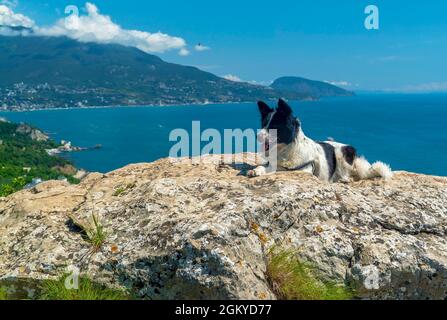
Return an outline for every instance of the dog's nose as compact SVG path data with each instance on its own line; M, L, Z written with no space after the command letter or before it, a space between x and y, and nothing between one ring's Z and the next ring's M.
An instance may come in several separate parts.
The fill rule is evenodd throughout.
M258 133L257 137L258 141L259 142L264 144L268 137L268 133L267 130L263 129Z

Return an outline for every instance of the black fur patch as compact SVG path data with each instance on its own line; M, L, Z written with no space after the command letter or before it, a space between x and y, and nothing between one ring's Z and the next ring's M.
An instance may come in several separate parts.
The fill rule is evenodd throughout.
M276 110L273 110L269 107L260 102L259 107L263 120L262 125L264 129L277 131L277 142L280 144L289 144L293 142L300 129L300 123L298 119L293 116L293 110L284 100L280 99L278 102L278 106ZM272 110L268 115L264 116L263 112L269 111L267 110Z
M329 178L330 178L334 175L336 168L336 157L335 150L334 146L331 145L327 143L319 142L318 144L322 147L325 153L325 155L329 170Z
M345 146L341 148L345 160L349 163L347 164L353 165L354 161L357 156L357 152L355 148L351 146Z

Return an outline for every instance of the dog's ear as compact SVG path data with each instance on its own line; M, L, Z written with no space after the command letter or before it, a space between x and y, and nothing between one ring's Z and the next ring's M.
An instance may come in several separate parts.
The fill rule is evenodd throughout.
M268 106L265 102L261 101L258 102L258 107L260 112L263 117L267 115L272 112L273 112L273 109Z
M287 117L288 116L292 115L293 111L289 105L282 99L279 99L278 104L278 113L280 113L282 115Z

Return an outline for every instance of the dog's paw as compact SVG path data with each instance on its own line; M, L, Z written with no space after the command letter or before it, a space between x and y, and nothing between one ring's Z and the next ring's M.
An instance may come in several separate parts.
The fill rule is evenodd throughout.
M247 173L247 177L249 178L253 178L258 176L256 172L256 170L249 170Z
M354 181L353 179L348 177L343 177L345 178L342 178L336 181L333 182L335 182L343 184L348 184Z
M250 179L251 178L262 176L266 174L266 168L262 166L258 167L253 170L249 170L247 173L247 175Z

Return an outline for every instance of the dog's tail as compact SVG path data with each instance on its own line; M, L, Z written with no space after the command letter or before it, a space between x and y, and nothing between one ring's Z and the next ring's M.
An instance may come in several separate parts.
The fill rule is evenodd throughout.
M371 164L363 157L357 157L353 163L354 175L356 175L359 180L364 180L368 179L381 178L387 180L393 177L393 173L389 165L379 161Z

